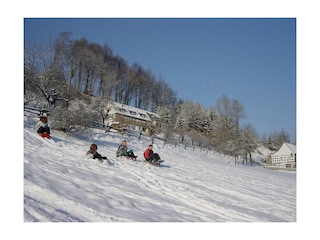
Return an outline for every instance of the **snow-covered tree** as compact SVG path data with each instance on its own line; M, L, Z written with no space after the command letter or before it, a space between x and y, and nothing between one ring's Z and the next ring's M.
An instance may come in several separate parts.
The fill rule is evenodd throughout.
M216 105L216 111L218 115L218 118L216 122L218 125L215 132L215 139L214 137L215 144L218 150L223 152L227 151L231 151L234 156L241 154L241 135L240 131L241 131L239 124L240 119L245 118L245 113L244 108L241 103L237 100L230 100L225 94L219 99L217 100Z

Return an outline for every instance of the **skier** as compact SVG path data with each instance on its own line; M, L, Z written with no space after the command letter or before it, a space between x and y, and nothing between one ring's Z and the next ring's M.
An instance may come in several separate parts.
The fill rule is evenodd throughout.
M136 160L137 156L134 155L133 150L129 150L128 152L127 144L126 146L127 142L126 140L123 140L121 144L118 148L116 154L117 157L122 156L128 157L134 160Z
M145 160L153 164L158 164L164 161L160 159L160 157L158 153L154 153L153 150L153 146L151 143L145 151L144 154Z
M103 162L103 159L107 159L107 157L103 156L102 156L97 152L97 148L98 148L96 144L91 144L90 147L89 151L85 154L90 158L97 159L102 162Z
M45 138L50 138L50 129L48 125L48 120L46 115L45 114L41 114L43 115L40 115L40 119L39 121L36 125L37 134L38 132L39 134L39 135Z

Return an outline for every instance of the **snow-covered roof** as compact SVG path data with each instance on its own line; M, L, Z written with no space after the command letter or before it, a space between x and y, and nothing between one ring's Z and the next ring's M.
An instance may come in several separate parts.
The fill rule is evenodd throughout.
M283 143L283 144L279 150L271 156L281 155L281 156L285 155L296 154L296 145L295 145L288 143Z
M122 114L125 116L126 116L139 119L145 121L152 121L151 117L157 118L161 118L159 114L151 112L134 107L127 105L122 104L117 102L109 102L109 106L111 106L109 113L112 114L119 113L117 114Z

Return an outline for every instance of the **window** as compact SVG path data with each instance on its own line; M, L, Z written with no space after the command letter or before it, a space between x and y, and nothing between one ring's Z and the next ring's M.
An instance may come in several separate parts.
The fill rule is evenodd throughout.
M274 164L279 163L280 163L281 157L278 155L274 156L272 156L272 163L276 163Z
M132 111L130 111L130 114L134 116L138 115L137 114L136 112Z
M147 116L145 114L141 113L139 113L142 118L147 118Z
M117 109L116 107L117 111L124 113L128 112L127 111L126 109L117 107Z

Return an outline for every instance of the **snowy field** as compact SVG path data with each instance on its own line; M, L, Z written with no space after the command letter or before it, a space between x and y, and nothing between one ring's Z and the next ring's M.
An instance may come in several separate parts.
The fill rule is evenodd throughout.
M35 132L33 119L25 121L24 138L24 221L31 222L131 222L285 222L296 222L296 174L291 172L272 171L240 164L235 167L233 158L220 156L211 152L183 148L172 145L163 145L162 141L155 141L154 149L165 161L161 167L155 167L143 162L143 153L150 141L146 136L139 141L137 137L124 137L128 142L128 147L132 148L140 161L134 161L115 157L115 152L123 137L119 134L90 129L81 133L67 134L56 131L52 131L52 140L42 139ZM113 165L86 158L85 154L92 142L97 144L99 153L106 156L114 161Z
M23 222L93 222L123 222L147 223L153 222L165 224L172 223L241 223L292 222L297 222L296 209L296 172L291 172L267 170L261 167L239 164L235 166L232 158L213 152L202 151L190 148L186 149L182 146L164 145L162 141L156 140L154 144L154 150L165 160L161 167L155 167L143 162L143 152L150 143L150 139L144 136L140 140L135 136L124 136L114 133L105 133L101 130L95 129L89 129L69 134L52 130L52 140L42 139L36 134L34 128L37 118L24 116L24 171L23 189L24 193L23 214ZM116 150L122 139L128 140L128 148L133 149L138 158L138 162L114 157ZM114 161L113 165L86 158L85 154L92 142L97 144L99 153ZM109 225L118 229L119 225ZM264 157L255 154L256 158Z

